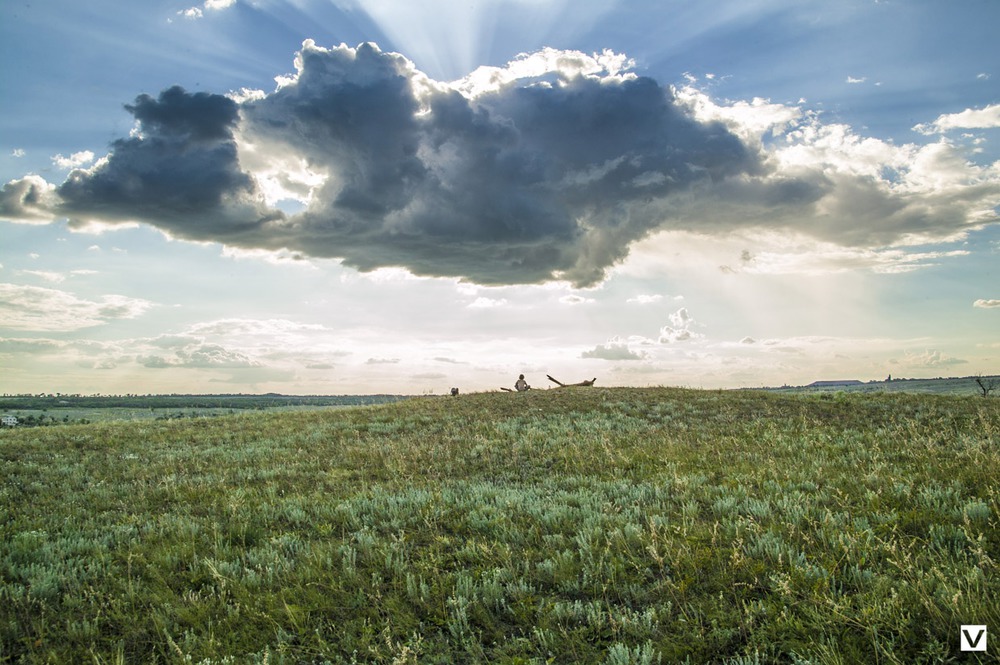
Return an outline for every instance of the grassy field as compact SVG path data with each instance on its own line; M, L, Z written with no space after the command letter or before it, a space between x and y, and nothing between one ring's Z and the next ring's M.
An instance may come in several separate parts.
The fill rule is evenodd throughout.
M663 389L572 388L516 394L494 393L415 399L378 407L34 428L0 433L0 662L59 663L676 663L881 663L998 662L993 641L989 653L959 652L959 626L982 623L1000 632L1000 399L900 394L791 395Z

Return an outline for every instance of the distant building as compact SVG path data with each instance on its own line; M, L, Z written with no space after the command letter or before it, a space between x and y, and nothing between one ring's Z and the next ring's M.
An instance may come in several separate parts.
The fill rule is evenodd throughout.
M862 382L858 380L833 380L831 381L816 381L808 385L807 387L816 388L839 387L862 385Z
M15 416L9 415L5 415L0 418L0 425L7 427L12 427L17 426L18 420Z

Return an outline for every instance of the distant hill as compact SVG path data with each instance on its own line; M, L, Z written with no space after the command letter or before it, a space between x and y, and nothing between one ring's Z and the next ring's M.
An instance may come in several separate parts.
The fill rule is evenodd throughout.
M981 395L981 391L975 380L976 376L923 379L908 379L904 378L881 381L862 382L857 380L839 380L817 381L805 386L786 386L763 389L770 392L785 393L813 393L836 392L862 393L873 392L898 392L928 394L967 395L974 396ZM991 397L1000 396L1000 375L979 377L986 381L992 381L999 387L991 393Z

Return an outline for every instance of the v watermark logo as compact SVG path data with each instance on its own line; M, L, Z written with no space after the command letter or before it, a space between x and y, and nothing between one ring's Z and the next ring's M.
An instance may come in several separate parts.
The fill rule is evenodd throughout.
M976 651L987 652L987 627L984 625L961 625L960 646L961 651Z

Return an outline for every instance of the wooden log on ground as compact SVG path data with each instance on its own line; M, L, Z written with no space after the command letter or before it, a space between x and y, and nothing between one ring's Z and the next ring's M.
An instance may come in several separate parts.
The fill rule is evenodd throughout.
M550 375L547 375L547 378L558 385L558 387L593 386L597 379L595 378L588 380L580 381L582 382L568 384L561 382Z

